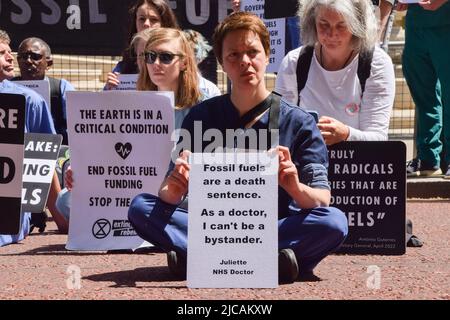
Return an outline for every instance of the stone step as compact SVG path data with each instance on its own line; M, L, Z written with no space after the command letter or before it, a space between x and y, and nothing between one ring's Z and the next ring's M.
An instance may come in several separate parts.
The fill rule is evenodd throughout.
M450 179L445 179L441 177L435 177L431 178L407 178L407 198L434 199L439 199L443 200L446 199L450 199Z

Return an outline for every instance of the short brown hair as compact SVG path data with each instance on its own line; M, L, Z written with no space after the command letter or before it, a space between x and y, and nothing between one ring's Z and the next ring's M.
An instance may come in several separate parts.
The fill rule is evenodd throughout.
M215 29L213 37L213 43L214 52L220 64L222 64L223 59L222 58L223 41L227 34L233 31L240 30L245 30L252 31L259 36L264 49L267 56L269 56L270 50L270 36L268 31L263 21L258 17L254 14L247 12L238 11L227 16Z
M10 38L7 32L3 30L0 29L0 43L3 43L10 44Z
M182 59L183 59L186 65L186 69L179 75L178 92L174 92L175 98L175 105L177 109L183 109L191 107L200 102L201 94L199 87L197 63L194 56L193 49L181 30L169 28L156 28L148 31L149 39L145 46L145 52L149 51L152 47L171 40L175 39L179 40L181 52L176 52L183 55ZM137 90L157 90L157 86L151 81L147 68L145 67L140 70L137 86Z

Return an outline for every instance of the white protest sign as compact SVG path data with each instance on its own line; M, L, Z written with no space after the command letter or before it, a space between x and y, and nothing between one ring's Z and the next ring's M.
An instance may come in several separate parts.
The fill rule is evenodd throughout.
M188 287L199 288L272 288L278 285L278 157L269 157L267 153L230 153L204 154L194 153L190 160L191 166L189 183L188 248L187 275Z
M118 75L119 85L114 89L117 90L136 90L138 77L138 74L120 74Z
M22 207L23 212L42 212L45 207L55 170L56 165L56 161L59 151L62 139L61 135L30 133L25 133L25 140L23 170Z
M144 241L136 235L127 218L128 210L131 200L140 193L156 194L168 168L172 148L174 144L170 139L174 126L174 98L172 92L121 91L94 92L68 92L68 131L71 144L71 166L73 170L74 185L72 193L72 202L68 242L66 248L70 250L95 250L132 249L141 246Z
M13 81L16 83L20 84L29 88L33 90L37 93L42 96L42 97L46 102L49 107L50 107L51 102L50 93L50 86L49 81L44 79L45 80L27 80Z
M242 0L240 8L243 11L250 12L255 14L261 18L264 22L269 32L270 36L270 51L269 64L267 68L267 72L277 72L280 64L285 55L285 38L286 22L284 18L278 19L263 19L264 15L264 10L265 0ZM282 5L281 1L279 5Z

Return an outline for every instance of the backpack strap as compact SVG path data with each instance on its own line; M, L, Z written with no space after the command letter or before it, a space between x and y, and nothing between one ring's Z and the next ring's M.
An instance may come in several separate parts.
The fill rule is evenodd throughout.
M276 147L280 138L278 133L279 129L279 119L281 100L281 95L273 91L270 96L270 103L263 103L255 107L242 116L240 120L240 125L245 127L249 123L257 117L265 112L269 108L269 117L268 126L269 134L267 138L267 147Z
M357 74L360 84L361 88L361 99L364 93L366 81L370 76L371 69L371 65L375 48L374 48L369 51L364 51L359 53L358 63Z
M51 112L57 134L63 134L63 139L62 144L65 145L68 143L66 130L67 126L66 119L64 118L62 97L61 86L61 80L50 77L48 78L50 85Z
M281 95L275 92L272 92L272 101L269 116L269 123L268 127L269 131L268 142L268 146L270 146L270 148L275 148L279 143L279 119L281 100Z
M297 64L296 73L297 77L298 105L300 105L300 92L302 91L306 84L311 63L314 50L314 46L303 46L300 52L299 58Z
M296 72L297 76L298 103L296 104L300 105L300 94L306 84L314 50L314 47L310 46L306 47L302 47L297 64ZM371 65L375 48L368 51L364 51L359 53L357 73L361 88L361 98L364 92L366 81L370 76L371 69Z

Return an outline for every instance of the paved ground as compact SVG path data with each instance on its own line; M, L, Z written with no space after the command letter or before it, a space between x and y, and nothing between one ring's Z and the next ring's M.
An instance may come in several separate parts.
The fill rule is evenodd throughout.
M161 253L131 254L109 254L103 253L69 252L64 249L66 236L55 234L55 224L50 224L46 234L29 236L23 243L0 248L0 299L168 299L248 299L252 300L265 299L443 299L450 300L450 201L431 201L427 202L407 202L407 214L414 222L414 232L424 243L423 248L407 248L407 253L402 256L367 256L335 255L328 257L317 267L316 272L323 280L319 282L299 282L273 289L188 289L185 282L173 281L166 267L165 255ZM365 283L370 275L367 271L368 267L374 265L381 269L380 289L369 289ZM77 270L69 266L78 266L81 274L81 289L71 289L70 279Z

